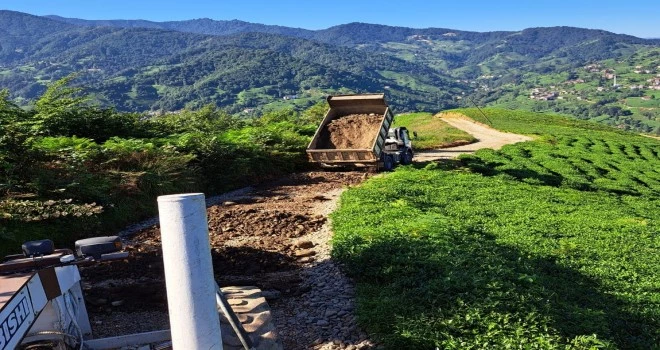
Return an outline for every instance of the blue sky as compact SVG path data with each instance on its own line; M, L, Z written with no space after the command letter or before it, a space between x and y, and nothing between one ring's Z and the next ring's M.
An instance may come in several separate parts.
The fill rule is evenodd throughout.
M206 1L196 0L180 1L158 0L1 0L0 9L20 11L38 15L51 14L88 19L145 19L155 21L180 20L206 17L218 20L238 19L251 22L315 29L319 29L350 22L362 22L419 28L436 27L476 31L517 30L532 27L561 25L600 29L643 37L660 37L660 0L615 1L607 0L596 1L580 0L525 0L500 1L494 0L453 0L449 1L429 0L409 0L405 1L371 0L298 0L250 0L234 1L224 0Z

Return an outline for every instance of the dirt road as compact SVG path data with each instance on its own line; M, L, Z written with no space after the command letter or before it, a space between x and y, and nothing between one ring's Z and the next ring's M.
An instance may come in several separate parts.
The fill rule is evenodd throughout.
M479 140L475 143L454 147L428 151L420 151L415 153L415 161L420 162L432 161L444 159L452 159L457 157L462 154L471 154L482 148L500 149L504 145L527 141L531 140L531 137L510 133L501 132L488 126L474 121L458 113L443 113L439 115L441 119L452 126L465 131Z
M264 292L272 311L273 320L285 349L364 349L378 346L356 324L353 284L330 258L330 241L332 234L327 216L335 209L339 196L347 187L357 185L371 175L359 172L309 172L291 175L275 181L239 190L212 200L207 210L215 278L221 286L257 286ZM124 261L84 268L82 272L86 299L95 336L111 336L169 328L159 229L155 220L138 226L126 241L130 258ZM416 154L416 161L428 161L453 157L485 147L498 148L506 144L530 140L526 136L504 133L461 117L448 117L443 120L474 135L481 141L470 145Z
M339 196L345 188L359 184L370 175L360 172L310 172L291 175L276 181L237 191L221 199L220 203L207 208L215 278L221 286L257 286L264 292L272 311L273 319L285 349L361 349L375 346L356 325L353 285L330 258L330 244L331 232L327 217L336 207ZM125 261L85 268L82 272L87 303L95 336L111 336L169 328L159 227L153 225L141 230L127 241L130 258Z

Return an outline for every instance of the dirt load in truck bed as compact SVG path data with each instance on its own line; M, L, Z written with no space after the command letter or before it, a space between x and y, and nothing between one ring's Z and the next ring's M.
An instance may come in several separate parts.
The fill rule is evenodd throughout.
M317 149L369 149L372 147L382 122L383 116L376 114L353 114L344 116L331 121L324 127L321 133Z

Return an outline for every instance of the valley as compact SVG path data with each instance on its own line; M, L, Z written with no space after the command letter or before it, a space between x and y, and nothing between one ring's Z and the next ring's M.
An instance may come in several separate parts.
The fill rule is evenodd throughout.
M45 90L46 85L69 74L77 74L76 83L92 91L95 102L125 111L160 113L199 108L210 103L245 118L255 117L261 113L286 108L301 110L314 104L328 94L384 91L397 107L396 113L418 111L434 112L448 108L492 105L505 108L552 112L605 123L616 127L652 134L660 132L658 105L654 102L657 92L655 83L646 80L656 78L660 40L639 38L602 31L568 27L531 28L516 32L471 32L440 28L417 29L358 23L352 23L315 31L234 21L195 20L176 22L154 22L134 20L96 21L56 17L41 17L1 10L0 21L7 29L0 41L0 85L10 90L14 101L27 106ZM612 72L589 72L584 68L593 65ZM612 73L617 75L619 88L612 88ZM528 97L555 94L550 100ZM46 32L37 28L53 28Z

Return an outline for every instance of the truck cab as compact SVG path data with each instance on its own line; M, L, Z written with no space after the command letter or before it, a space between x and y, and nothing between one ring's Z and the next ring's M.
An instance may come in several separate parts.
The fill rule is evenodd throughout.
M398 127L396 128L392 128L388 130L388 136L385 142L384 152L382 154L383 170L389 171L397 164L407 165L412 163L414 154L412 147L412 143L407 128L403 127Z

